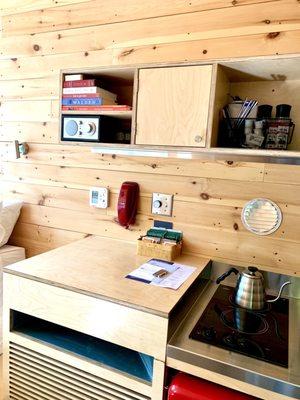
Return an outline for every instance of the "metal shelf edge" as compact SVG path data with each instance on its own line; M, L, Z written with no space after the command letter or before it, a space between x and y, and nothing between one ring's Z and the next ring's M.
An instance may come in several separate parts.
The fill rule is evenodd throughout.
M248 162L256 162L281 164L300 165L300 152L286 152L281 154L273 153L269 155L264 151L261 153L251 154L249 150L244 152L239 149L236 153L233 152L237 149L217 149L205 149L196 151L169 149L164 149L160 148L156 149L152 148L129 147L114 146L106 147L99 145L99 146L91 148L92 153L117 155L124 156L164 158L169 158L203 160L218 160Z

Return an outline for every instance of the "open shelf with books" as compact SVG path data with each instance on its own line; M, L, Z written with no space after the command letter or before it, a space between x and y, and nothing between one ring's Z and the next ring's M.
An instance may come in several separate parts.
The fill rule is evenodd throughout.
M62 142L84 142L120 144L129 144L133 143L134 132L133 109L135 105L136 98L135 94L136 88L136 68L110 68L109 69L69 70L61 72L61 94L60 98L61 104L61 136L60 138Z

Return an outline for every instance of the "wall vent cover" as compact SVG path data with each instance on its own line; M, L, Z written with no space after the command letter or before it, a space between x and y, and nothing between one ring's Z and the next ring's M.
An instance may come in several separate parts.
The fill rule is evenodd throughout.
M267 235L271 234L277 230L280 226L282 221L282 213L278 205L272 201L268 199L261 198L257 198L250 201L243 207L241 218L243 223L246 229L257 235Z

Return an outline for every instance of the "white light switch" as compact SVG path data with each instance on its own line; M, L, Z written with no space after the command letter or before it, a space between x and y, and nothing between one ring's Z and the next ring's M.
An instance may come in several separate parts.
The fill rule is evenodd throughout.
M108 207L108 197L109 193L107 188L101 187L103 188L100 188L94 187L90 189L90 205L99 208L104 208L104 209Z
M152 198L152 214L170 216L172 215L173 203L173 195L157 193L153 193Z

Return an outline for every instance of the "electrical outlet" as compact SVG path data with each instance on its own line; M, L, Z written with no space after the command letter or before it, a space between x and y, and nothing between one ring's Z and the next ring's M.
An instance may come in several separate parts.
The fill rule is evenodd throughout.
M156 214L161 215L170 216L172 215L173 203L173 195L157 193L153 193L152 198L152 214Z
M100 188L95 187L90 189L90 205L98 208L102 208L104 209L108 207L108 196L109 194L108 189L103 187L101 188Z

